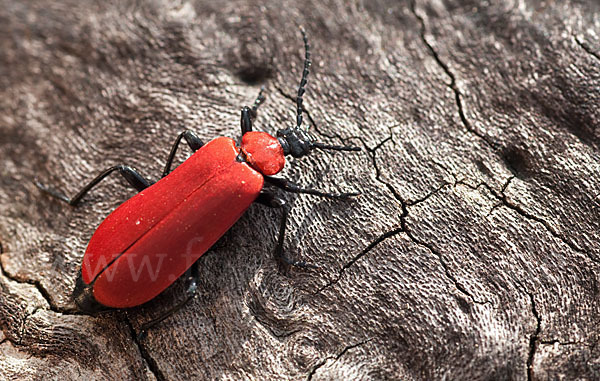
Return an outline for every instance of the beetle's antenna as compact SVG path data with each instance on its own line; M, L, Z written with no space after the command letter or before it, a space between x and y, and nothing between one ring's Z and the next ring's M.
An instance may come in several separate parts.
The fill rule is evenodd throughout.
M303 37L305 52L304 68L299 86L297 97L297 128L299 128L302 124L303 119L302 118L303 109L302 105L303 101L303 95L305 92L305 87L307 82L307 78L309 73L309 68L311 64L310 55L310 48L307 37L306 33L303 27L300 27L301 32Z
M265 89L265 85L262 85L260 89L259 93L250 111L253 118L256 118L257 114L257 110L259 106L263 103L266 98L263 94Z

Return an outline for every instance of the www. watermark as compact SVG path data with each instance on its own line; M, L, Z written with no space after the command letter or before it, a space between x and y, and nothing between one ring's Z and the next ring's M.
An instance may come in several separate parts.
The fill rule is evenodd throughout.
M185 250L180 253L159 253L155 252L141 253L135 253L130 251L112 256L102 255L96 255L89 253L84 258L82 266L88 269L94 274L100 274L106 281L111 282L115 281L115 276L119 279L127 278L135 282L139 282L140 280L154 282L160 279L167 279L174 280L181 275L182 271L189 269L198 258L208 250L203 243L205 237L195 237L187 242Z

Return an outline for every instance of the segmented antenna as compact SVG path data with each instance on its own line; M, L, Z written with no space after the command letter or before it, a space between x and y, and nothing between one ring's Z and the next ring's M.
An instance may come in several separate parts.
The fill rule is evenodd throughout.
M259 93L250 111L253 118L256 118L257 114L257 110L259 106L263 103L266 98L263 94L265 87L263 84L260 89Z
M303 101L303 96L305 92L305 87L307 82L307 78L309 73L309 68L311 64L310 57L310 48L307 37L306 33L303 27L300 27L301 32L303 37L305 52L304 68L299 86L297 97L297 129L302 125L302 117L303 109L302 105Z

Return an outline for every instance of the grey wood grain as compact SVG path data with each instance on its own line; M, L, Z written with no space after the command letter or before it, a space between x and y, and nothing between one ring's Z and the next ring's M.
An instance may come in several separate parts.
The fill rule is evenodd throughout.
M0 318L0 377L6 379L291 379L404 379L600 379L599 327L600 195L600 5L594 1L549 2L541 1L286 1L172 2L162 1L0 1ZM314 59L305 100L311 131L322 141L362 146L362 153L317 154L288 162L283 175L301 184L335 191L360 190L363 196L347 202L314 199L306 195L286 197L294 205L285 250L291 257L320 265L319 270L281 272L272 256L278 224L278 212L254 205L201 261L201 286L198 296L183 309L138 339L139 327L184 297L181 281L143 307L91 316L78 312L70 296L85 247L95 228L116 206L135 193L114 177L93 192L75 209L44 196L33 184L34 177L72 194L100 170L118 163L130 164L152 179L157 179L176 135L184 128L195 129L202 139L239 135L239 108L252 102L262 84L266 85L267 101L260 109L256 127L271 132L295 123L295 97L303 55L299 25L308 30Z

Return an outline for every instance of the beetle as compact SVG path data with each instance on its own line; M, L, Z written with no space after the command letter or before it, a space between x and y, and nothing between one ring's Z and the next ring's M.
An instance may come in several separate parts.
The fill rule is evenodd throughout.
M218 137L206 144L190 129L179 134L169 154L161 179L154 184L128 165L117 165L104 170L71 198L56 190L35 182L42 191L73 206L78 205L82 198L102 180L112 173L119 173L138 193L115 209L99 226L92 236L85 252L74 293L74 299L81 310L91 312L107 308L127 308L140 305L154 298L185 273L189 274L188 301L196 290L197 266L198 260L242 215L255 202L283 210L275 252L284 263L301 267L316 267L304 262L294 261L286 257L283 252L284 237L289 209L284 200L275 193L273 187L294 193L303 193L335 199L346 199L361 193L355 192L337 194L302 188L291 181L273 176L284 168L286 154L297 158L307 155L314 149L341 151L360 151L359 147L330 145L317 142L314 137L301 127L303 120L303 97L311 63L309 43L305 31L301 29L305 49L304 66L296 99L297 113L296 126L278 130L275 136L259 131L253 131L252 124L258 108L265 100L262 88L252 107L243 107L241 111L241 145L227 137ZM194 153L171 172L171 166L179 145L183 138ZM182 303L151 323L160 321L180 307Z

